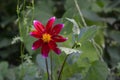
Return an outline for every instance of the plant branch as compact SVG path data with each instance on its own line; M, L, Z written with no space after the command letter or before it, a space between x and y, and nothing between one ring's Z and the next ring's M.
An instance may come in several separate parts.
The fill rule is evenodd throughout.
M48 80L50 80L49 72L48 68L48 64L47 57L45 60L47 73L48 77Z
M61 78L61 75L64 67L65 65L65 63L67 59L70 54L68 54L65 58L64 60L61 68L58 76L58 80L62 79Z
M51 80L53 80L53 73L52 70L53 72L52 67L52 54L50 54L51 66Z
M80 16L83 23L86 28L87 26L87 25L83 16L79 6L77 2L77 0L74 0L75 4Z
M103 53L101 48L94 40L93 38L91 41L98 54L98 56L100 59L100 60L104 62L103 58L102 57L102 53Z
M61 80L61 75L64 67L67 59L70 54L66 55L66 56L64 60L61 68L58 76L58 80ZM74 43L72 47L72 50L76 45L76 43Z

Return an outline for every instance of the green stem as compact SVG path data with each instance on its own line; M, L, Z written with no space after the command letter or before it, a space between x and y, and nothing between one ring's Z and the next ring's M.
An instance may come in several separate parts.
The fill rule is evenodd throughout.
M64 60L61 68L58 76L58 80L61 80L61 75L64 67L67 59L70 54L66 55L66 56ZM76 43L74 43L72 47L72 50L76 45Z
M18 0L17 9L18 22L19 32L21 38L21 34L20 23L20 7L19 7L20 5L20 1Z
M33 22L34 14L34 0L32 0L32 20Z
M23 5L23 10L25 10L26 0L24 0ZM24 16L23 15L23 17L24 17Z
M77 2L77 0L74 0L75 4L80 16L83 23L86 28L87 26L87 25L83 16L79 6Z
M63 69L65 65L65 63L67 59L70 54L68 54L65 58L64 60L61 68L58 76L58 80L61 80L61 76Z
M100 59L100 60L104 62L103 58L102 57L102 51L100 46L92 39L92 41L91 39L92 43L98 54L98 56Z
M52 54L50 54L51 66L51 80L53 80L53 73L52 70L53 72L52 67Z
M20 55L21 59L21 69L20 76L20 80L22 80L24 75L23 64L23 59L24 47L21 41L20 46L20 53L21 57ZM22 36L21 28L20 25L21 27L20 22L20 0L18 0L17 9L18 22L19 32L21 38Z
M47 57L45 60L47 73L48 77L48 80L50 80L49 72L48 68L48 64Z

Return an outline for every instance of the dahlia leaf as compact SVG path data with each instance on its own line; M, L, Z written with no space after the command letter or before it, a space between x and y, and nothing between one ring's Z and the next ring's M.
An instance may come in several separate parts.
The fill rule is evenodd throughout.
M93 25L94 26L86 27L85 27L81 29L81 34L80 32L78 39L79 37L79 40L81 43L86 41L89 40L93 39L97 32L98 28L99 27L97 27Z
M104 62L100 61L96 61L92 62L90 67L89 68L87 73L83 80L106 80L108 76L109 72L107 66Z
M62 50L60 51L66 52L64 53L68 55L69 54L76 53L80 53L80 55L82 51L81 51L74 49L63 47L58 47Z
M66 18L67 20L73 23L73 29L72 27L73 34L75 34L79 35L80 34L80 30L78 25L76 21L74 19Z
M44 57L40 54L38 54L36 58L36 61L38 65L40 70L46 72L48 71L46 71L45 58L42 58ZM47 58L48 62L48 65L50 65L50 60L51 59ZM50 66L48 66L49 68L50 70Z

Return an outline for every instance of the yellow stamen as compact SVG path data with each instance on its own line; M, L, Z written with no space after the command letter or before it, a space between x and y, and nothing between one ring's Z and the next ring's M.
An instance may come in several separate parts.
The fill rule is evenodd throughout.
M51 39L51 35L47 33L43 34L42 38L43 42L49 42Z

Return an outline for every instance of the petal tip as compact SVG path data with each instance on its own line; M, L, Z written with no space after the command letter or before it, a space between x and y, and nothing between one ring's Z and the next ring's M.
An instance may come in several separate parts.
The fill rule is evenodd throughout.
M37 21L38 20L34 20L33 23L36 23Z
M55 48L54 50L58 55L61 54L61 50L59 48Z
M55 20L57 18L54 16L49 19L51 20Z
M67 41L68 39L69 38L65 38L64 41Z
M68 40L68 36L67 38L64 38L64 41Z
M37 20L33 20L33 23L34 25L37 24L41 23Z
M64 24L57 24L62 28L60 29L64 28Z
M44 58L47 58L49 56L47 55L42 54L43 59Z
M31 33L30 31L29 35L33 34Z
M62 53L61 52L60 49L57 53L58 55Z
M32 32L30 32L29 35L32 36Z
M64 39L68 40L68 36L67 38Z
M51 18L55 19L57 17L54 16Z
M34 20L33 23L34 27L35 27L37 20Z
M32 50L35 50L35 47L32 47Z
M62 25L62 28L64 28L64 24L60 24Z

